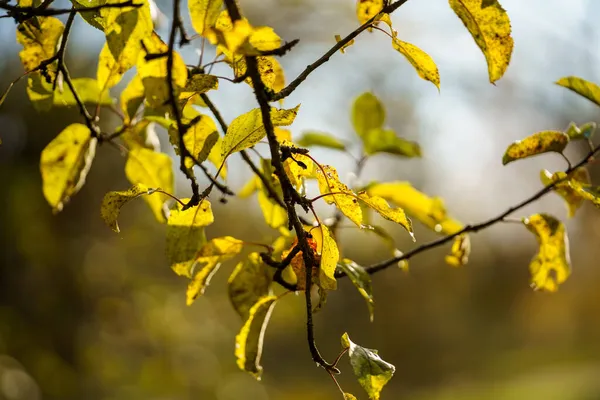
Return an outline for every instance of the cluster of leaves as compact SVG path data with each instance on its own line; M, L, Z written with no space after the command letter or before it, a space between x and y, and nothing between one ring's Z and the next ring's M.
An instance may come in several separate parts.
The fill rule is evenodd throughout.
M76 107L84 122L67 126L43 150L40 163L44 195L54 211L58 213L83 185L100 144L108 143L126 155L125 175L132 185L128 190L108 192L101 204L101 216L110 228L119 233L118 216L125 203L143 197L157 221L166 224L166 251L173 272L189 280L186 296L188 306L201 296L223 263L239 255L246 246L261 247L266 251L252 251L237 264L228 281L229 298L243 322L234 344L238 367L260 378L262 370L260 363L265 330L275 305L286 294L298 290L306 294L309 347L314 360L334 378L339 358L348 351L351 366L369 397L376 400L394 372L394 366L382 360L377 352L354 344L345 333L342 339L342 351L334 363L328 363L320 356L312 335L312 314L324 306L327 294L337 288L337 279L347 276L367 303L371 321L375 306L370 275L395 264L406 271L409 258L425 250L453 241L445 262L455 267L467 264L471 249L469 234L492 225L552 190L566 199L571 217L586 199L600 207L600 189L591 185L585 166L597 152L591 140L596 124L572 125L565 131L542 131L515 143L506 150L503 164L547 152L562 152L571 141L587 140L591 150L584 160L562 172L542 171L543 190L497 217L476 225L464 225L450 216L442 200L419 191L408 182L374 182L362 187L351 187L342 182L335 167L315 161L308 148L318 146L351 154L348 145L327 132L309 131L294 140L291 131L282 128L293 123L301 107L275 108L269 103L282 100L339 49L343 53L363 31L381 31L392 39L392 47L406 58L421 77L440 88L440 77L435 61L421 49L399 39L389 15L407 1L358 0L356 6L359 28L343 38L336 34L334 47L286 86L284 72L276 57L285 55L297 41L284 43L272 28L252 26L233 0L188 0L188 10L196 36L189 38L181 22L180 0L173 0L173 22L166 43L154 30L150 0L72 0L73 8L64 10L50 8L52 1L19 0L15 6L3 1L0 7L18 22L17 41L24 47L19 54L26 72L28 96L36 109L43 112L60 107ZM256 195L266 223L278 234L273 243L252 243L229 236L207 239L207 228L215 221L209 196L216 187L224 197L234 193L227 185L227 159L238 152L255 175L238 194L241 198ZM492 84L503 76L510 61L513 46L509 17L496 0L450 0L450 6L466 27L485 56ZM401 157L421 157L421 146L399 136L386 122L385 107L373 93L364 93L354 100L350 117L360 146L357 173L370 157L383 153ZM547 214L536 214L523 219L521 223L538 237L539 251L530 264L532 287L553 292L571 273L565 226L557 219ZM99 56L96 77L71 77L63 59L72 23L78 15L107 37ZM366 268L343 256L336 239L337 228L345 217L360 230L378 235L389 247L392 259ZM260 106L237 117L228 126L208 96L223 79L252 86ZM403 254L374 214L401 226L413 237L413 219L443 236ZM175 191L172 159L160 149L155 125L163 127L180 161L180 170L191 182L192 197L181 198ZM177 36L181 47L195 38L215 46L215 60L189 67L176 50ZM600 87L579 78L567 77L556 82L600 105ZM121 117L122 125L106 133L99 126L100 109L109 108ZM257 166L246 151L267 138L272 158L261 157ZM318 216L313 205L320 200L336 208L332 224ZM219 61L231 66L232 78L210 75L211 66ZM130 69L136 70L115 104L112 91ZM212 183L201 193L195 174L200 169ZM319 194L309 199L306 187L307 180L317 181ZM318 289L319 304L311 306L311 289ZM297 216L296 204L315 220ZM209 161L217 172L213 175L204 164ZM66 25L56 16L68 13ZM346 399L356 398L340 389Z

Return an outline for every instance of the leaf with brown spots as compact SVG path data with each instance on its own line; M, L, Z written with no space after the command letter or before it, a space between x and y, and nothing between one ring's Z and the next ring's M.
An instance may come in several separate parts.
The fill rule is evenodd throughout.
M563 132L557 131L542 131L529 136L524 139L516 141L508 147L503 157L502 163L505 165L513 161L541 154L549 152L553 152L562 153L568 144L569 142L569 136Z

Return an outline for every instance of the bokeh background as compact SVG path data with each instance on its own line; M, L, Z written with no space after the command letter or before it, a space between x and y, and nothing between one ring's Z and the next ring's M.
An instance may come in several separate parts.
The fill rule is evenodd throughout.
M165 228L156 223L143 201L129 204L120 219L122 234L112 233L99 218L99 205L105 192L129 187L123 172L125 159L111 146L100 147L85 186L59 214L53 216L41 193L39 153L66 124L81 120L75 108L37 114L27 100L24 80L14 87L0 113L0 400L61 399L328 399L341 397L329 377L312 362L305 341L303 296L287 296L276 308L266 334L261 383L236 368L233 352L235 335L242 324L226 297L226 279L236 262L224 265L202 298L189 307L185 306L185 282L170 271L164 255ZM303 104L292 130L296 137L309 128L326 131L350 143L354 155L360 150L351 128L349 113L353 98L370 90L385 102L388 112L387 124L401 135L422 143L423 159L401 159L379 154L368 161L360 180L410 180L418 189L444 198L451 213L466 224L491 217L539 189L539 169L564 170L564 161L558 155L546 155L503 167L500 160L507 144L541 129L565 129L569 122L599 121L600 113L592 104L553 84L561 76L577 75L599 83L600 39L600 3L593 0L502 0L512 20L515 49L507 74L495 86L488 84L486 61L445 0L412 0L397 11L392 18L400 37L423 48L438 62L442 80L441 92L421 79L381 32L362 35L346 54L336 54L285 101L288 106ZM473 254L467 267L454 269L444 264L445 247L414 258L409 274L393 267L373 277L376 306L375 321L370 324L365 303L346 280L314 319L321 352L330 360L340 351L339 337L347 331L355 342L375 349L398 369L383 393L384 398L420 400L513 399L600 400L600 212L588 203L567 224L574 273L555 295L531 291L527 264L537 250L535 238L519 224L498 225L472 237ZM289 80L333 45L335 34L345 35L356 27L353 0L240 0L241 6L254 25L271 25L285 39L301 38L300 44L281 61ZM248 240L270 242L277 234L263 223L256 200L233 200L224 206L215 201L216 223L208 229L209 238L227 234ZM94 76L103 35L78 19L66 59L74 76ZM344 255L366 265L389 257L387 248L373 236L350 229L342 229L341 243ZM0 88L22 73L15 41L15 25L9 18L0 20ZM228 121L255 106L251 89L224 81L212 98ZM514 217L545 211L567 220L565 207L559 197L551 194ZM315 149L316 159L337 166L345 180L353 169L353 158L343 153ZM236 156L230 162L230 185L238 190L252 175ZM367 397L355 381L348 362L343 359L340 385L360 398ZM400 228L390 227L402 251L415 246ZM190 64L197 62L199 40L182 52ZM168 29L171 2L157 1L165 15L160 33ZM417 245L436 238L434 234L418 226ZM575 162L587 149L575 143L567 153ZM178 195L188 194L187 182L179 176ZM109 114L103 114L106 130L118 124ZM600 168L591 166L592 176L600 183ZM333 209L322 206L320 215L329 216ZM213 72L227 76L231 72L219 67Z

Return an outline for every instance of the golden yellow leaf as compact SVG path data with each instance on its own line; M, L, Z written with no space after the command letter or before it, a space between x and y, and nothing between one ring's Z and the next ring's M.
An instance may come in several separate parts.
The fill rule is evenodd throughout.
M322 199L328 204L335 204L338 209L347 217L360 228L364 227L362 222L363 220L362 211L358 201L357 196L350 188L340 181L337 171L334 167L327 165L316 166L316 175L318 182L321 195L325 195Z
M206 239L204 227L214 223L214 218L210 202L205 199L198 205L182 210L183 206L177 202L175 209L171 210L167 223L166 238L166 254L170 265L174 272L181 276L192 278L192 267L199 252L206 243ZM185 205L190 200L188 199L181 200Z
M212 28L215 24L223 6L223 0L188 0L188 7L192 25L198 34L204 35L207 29Z
M254 29L248 39L250 45L255 49L259 51L267 51L274 50L281 47L281 38L274 32L273 28L266 26L261 27L254 28Z
M250 24L246 18L239 19L232 23L228 13L225 9L219 15L213 28L206 30L204 34L211 43L212 44L217 46L217 53L219 54L223 53L231 55L241 50L243 55L244 48L242 47L247 43L250 36L253 32L254 28Z
M511 29L510 20L507 14L497 0L491 0L484 6L484 0L449 0L449 4L456 14L462 21L485 56L488 66L488 70L490 82L493 83L503 76L510 62L513 48L513 40L511 36Z
M101 206L101 217L112 230L118 233L120 230L118 223L118 218L121 208L128 202L142 195L149 195L154 193L154 189L151 189L144 185L138 184L125 191L112 191L107 193L104 197Z
M353 39L351 40L340 48L340 51L343 55L345 53L345 49L355 43L355 40ZM337 34L333 37L335 37L336 43L339 43L342 39L340 35Z
M121 93L120 98L120 107L124 116L124 123L129 124L136 114L136 113L144 100L145 94L145 90L140 75L136 74Z
M600 187L596 186L591 186L575 180L571 179L568 183L573 190L580 196L584 199L591 201L596 207L600 208Z
M213 89L218 89L218 79L216 76L205 74L192 74L188 79L184 89L181 94L181 96L189 96L193 94L201 94Z
M186 298L186 302L188 306L192 304L197 297L203 294L205 289L209 284L212 277L220 267L221 263L233 257L242 251L243 242L230 236L226 236L213 239L204 245L196 255L192 270L193 277L187 288Z
M524 139L516 141L508 147L503 157L502 163L505 165L516 160L533 156L548 152L553 152L562 153L568 144L569 142L569 136L565 133L558 131L542 131L529 136Z
M20 24L17 29L17 40L23 47L19 54L22 63L26 71L31 71L36 68L43 62L53 57L56 53L58 44L64 29L63 23L58 19L54 17L35 17ZM53 63L47 67L48 76L53 80L56 75L56 63Z
M84 183L94 157L97 143L97 139L92 137L90 129L85 125L76 123L68 126L45 147L41 154L40 168L43 182L43 194L55 213L61 211L65 203L80 190Z
M455 238L451 249L451 253L445 257L445 262L454 267L458 267L463 266L467 264L471 249L469 234L461 234Z
M223 159L227 158L231 154L253 146L265 137L266 131L263 125L261 109L254 109L235 118L230 124L224 137L221 154ZM271 108L271 119L274 126L287 126L292 124L298 112L300 105L294 108L286 110L282 109Z
M378 98L369 92L365 92L355 99L352 108L352 120L353 126L357 134L364 140L371 130L382 128L385 121L385 110Z
M374 195L370 195L365 191L358 192L358 198L381 215L383 218L399 224L406 229L414 240L414 235L411 222L401 208L392 208L383 197L381 197Z
M260 298L271 294L270 286L272 279L268 267L262 260L258 253L251 253L248 257L237 265L231 275L228 281L228 288L229 298L234 308L244 321L248 319L251 308Z
M264 217L266 223L271 227L275 229L286 226L288 222L288 218L287 211L269 197L261 183L257 196L258 202Z
M112 105L114 102L107 91L102 91L95 79L89 78L74 78L71 82L81 102L87 104L106 106ZM63 85L63 87L58 86L56 91L54 91L53 102L53 106L78 106L78 104L73 93L68 85Z
M574 92L600 106L600 86L594 83L590 82L578 77L572 76L567 77L563 77L555 83L566 88Z
M259 73L263 82L267 88L277 92L285 87L285 81L284 72L281 66L274 56L261 56L256 57ZM236 78L245 75L247 69L245 57L240 57L236 59L236 61L231 63ZM244 81L253 88L251 77L247 77Z
M260 363L262 353L264 336L269 319L278 298L275 296L266 296L259 299L251 308L247 319L236 337L235 352L238 367L243 370L248 372L257 379L260 380L263 368Z
M583 185L590 185L591 183L589 174L585 168L579 168L571 173L569 177L563 172L557 172L553 174L546 170L541 171L540 176L542 183L546 186L558 181L562 181L554 186L554 191L564 199L566 203L569 217L573 217L585 199L572 187L571 182L574 181Z
M362 25L375 16L380 13L383 8L385 4L384 0L357 0L356 11L358 22Z
M132 185L142 184L157 189L159 188L168 193L173 193L174 189L174 181L171 158L167 155L162 153L158 153L143 147L130 149L125 167L125 174ZM163 194L157 194L153 196L147 196L144 198L152 210L156 219L160 222L166 222L164 210L164 203L169 197Z
M338 248L336 242L327 226L323 225L320 225L320 229L322 234L322 248L320 258L319 281L319 287L325 290L337 290L337 283L335 277L335 271L340 257Z
M563 224L555 218L546 214L535 214L531 216L523 219L523 223L529 231L535 234L539 244L539 252L533 259L530 264L531 280L531 285L534 290L543 290L551 292L555 292L560 284L566 281L570 274L571 270L569 251L569 245L566 230Z
M194 158L201 163L207 159L211 151L218 140L219 136L215 123L209 116L200 113L190 106L186 106L183 111L182 122L190 125L193 119L194 122L186 132L183 137L185 147ZM180 155L179 142L179 134L176 127L172 126L169 130L169 138L175 149L176 154ZM191 158L186 158L185 162L187 168L191 168L195 164Z
M402 208L407 213L438 233L442 233L447 235L456 233L463 228L462 224L450 217L445 208L443 200L438 197L430 197L414 188L409 182L401 182L397 181L377 184L367 187L367 193L372 196L379 196L389 201Z
M432 82L439 90L440 84L440 75L437 66L432 58L426 53L415 45L402 41L397 38L397 32L394 31L393 35L392 44L393 48L403 55L411 64L415 69L420 77L425 80Z

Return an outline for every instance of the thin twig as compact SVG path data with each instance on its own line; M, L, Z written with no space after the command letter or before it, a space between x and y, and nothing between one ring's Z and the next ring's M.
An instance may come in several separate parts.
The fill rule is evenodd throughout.
M78 12L90 12L97 11L108 8L143 7L142 3L135 4L132 0L128 0L121 3L109 3L88 7L74 7L70 9L59 9L47 8L47 6L42 5L39 7L34 7L30 6L24 7L12 5L6 3L0 2L0 9L8 11L8 16L15 17L20 23L27 19L38 16L54 16L68 14L73 11Z

